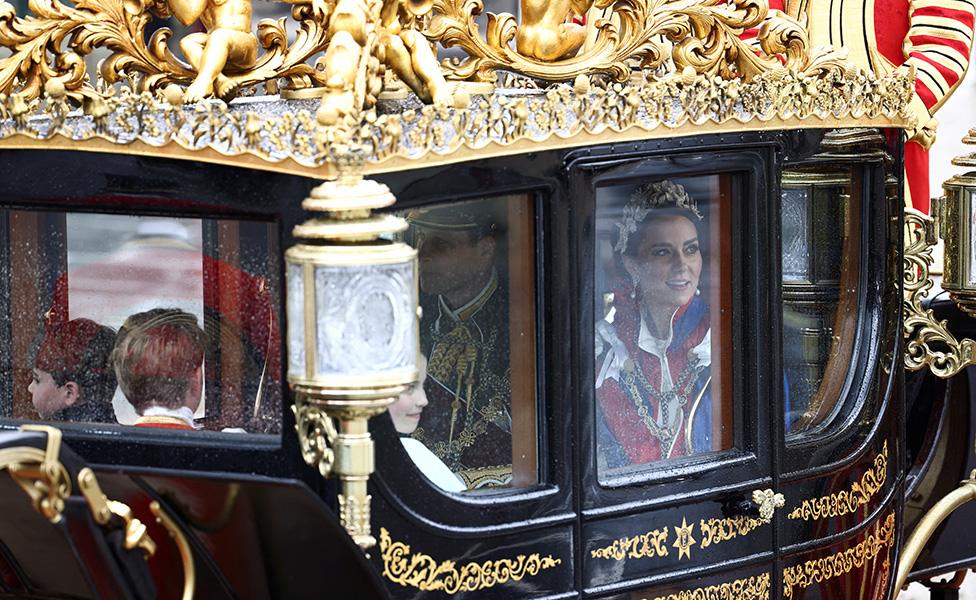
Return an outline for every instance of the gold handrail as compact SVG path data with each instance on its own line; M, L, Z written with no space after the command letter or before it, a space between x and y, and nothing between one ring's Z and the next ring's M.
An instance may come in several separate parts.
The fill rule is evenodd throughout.
M154 500L150 503L149 508L156 518L166 529L177 545L182 563L184 575L184 586L182 600L193 600L195 592L195 566L191 548L184 534L177 523L166 512L158 502Z
M905 584L911 569L922 550L941 523L955 510L964 504L976 499L976 470L974 470L968 479L962 481L959 487L948 494L936 503L923 517L906 543L898 564L897 576L894 590L900 590Z

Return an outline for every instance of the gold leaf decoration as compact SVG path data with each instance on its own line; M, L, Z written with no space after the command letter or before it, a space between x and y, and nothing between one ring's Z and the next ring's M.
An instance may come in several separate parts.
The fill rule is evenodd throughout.
M465 59L443 65L453 78L494 82L496 70L507 70L546 80L566 81L582 74L604 73L621 82L630 77L633 65L649 70L667 69L680 74L687 69L696 74L748 81L761 73L776 70L802 71L807 67L809 43L805 29L795 20L779 11L769 11L766 3L759 0L598 0L596 8L610 11L612 16L595 22L597 32L593 43L577 55L554 61L545 61L522 54L512 46L521 26L513 15L488 13L486 35L482 39L476 19L484 10L483 0L434 0L434 16L424 34L446 47L459 46L470 56ZM745 30L759 27L759 49L739 37Z
M449 594L477 591L534 576L542 571L560 565L562 560L549 555L544 557L537 553L518 555L513 559L506 558L459 564L450 560L439 562L430 556L419 552L412 553L409 545L392 540L387 529L380 528L380 550L383 563L383 576L393 583L427 592L438 591Z
M700 548L704 550L710 546L748 534L755 529L768 523L757 518L740 515L730 518L714 518L700 521L700 527L702 534L702 538L700 542Z
M861 476L860 480L853 483L851 489L813 499L807 499L787 515L789 519L809 521L841 516L852 513L860 507L866 505L875 494L882 489L886 480L888 451L886 440L881 451L875 458L872 466Z
M653 600L768 600L770 593L770 577L767 572L759 575L711 586L701 587L657 597Z
M125 79L134 82L136 91L157 89L168 83L189 83L196 73L170 52L167 43L173 32L168 28L156 29L147 43L145 29L152 16L147 10L132 9L135 3L122 0L77 0L72 7L57 0L28 0L29 15L20 17L9 2L0 0L0 46L11 49L11 55L0 60L0 93L21 95L28 100L36 99L49 81L55 81L74 98L104 96L106 92L89 85L84 58L98 47L113 51L101 64L100 75L109 84ZM287 44L286 20L262 20L258 25L258 37L265 52L259 57L255 66L244 72L226 74L236 87L246 87L283 77L294 87L306 87L312 83L321 84L321 75L307 62L327 46L327 30L314 16L309 5L293 6L292 16L299 24L295 42Z
M785 598L793 598L794 588L803 589L815 584L823 582L850 572L855 569L865 568L877 556L885 550L885 560L882 566L889 561L888 554L895 541L895 513L889 513L883 523L878 522L873 531L866 536L864 540L852 547L825 557L805 561L804 563L785 568L783 572L784 594Z
M931 239L932 218L914 209L906 208L904 231L903 325L906 342L904 356L905 367L911 370L918 370L928 367L932 373L941 378L951 377L973 362L976 352L976 341L967 338L960 341L948 330L946 321L937 319L931 309L925 309L922 304L933 284L928 271L933 262L932 249L936 240ZM937 349L933 345L945 349Z
M620 561L630 557L634 559L663 557L668 555L667 543L669 535L669 526L662 529L657 529L631 537L620 538L605 547L591 550L591 557Z

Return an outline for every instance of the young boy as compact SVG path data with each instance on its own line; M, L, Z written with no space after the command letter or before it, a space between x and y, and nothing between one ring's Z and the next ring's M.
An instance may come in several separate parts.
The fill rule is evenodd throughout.
M135 426L190 430L197 429L192 417L200 404L203 385L203 365L206 337L195 316L180 310L158 308L130 316L120 329L112 356L112 360L121 390L140 416L135 422Z
M109 359L115 338L114 330L87 319L76 319L46 327L43 338L35 351L32 363L32 378L28 388L34 406L42 419L56 421L115 423L112 400L117 384Z

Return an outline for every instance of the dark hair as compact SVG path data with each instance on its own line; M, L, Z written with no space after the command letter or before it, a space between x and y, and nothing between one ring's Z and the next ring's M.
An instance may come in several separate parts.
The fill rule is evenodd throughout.
M206 335L198 324L195 315L174 308L170 309L158 308L130 316L123 325L118 334L112 356L112 361L121 389L129 401L139 413L152 406L175 408L183 406L195 372L203 363Z
M683 217L690 221L695 227L700 238L701 236L700 226L702 221L695 213L688 209L675 206L667 206L653 209L637 226L637 231L638 235L632 235L627 239L625 249L621 254L625 256L636 257L640 244L643 239L643 230L644 226L654 219L672 216L678 216Z
M79 387L83 409L77 419L85 420L110 421L114 419L111 403L117 384L116 376L109 361L115 341L115 332L110 328L86 319L77 319L48 326L39 342L32 352L31 361L33 368L49 373L58 387L74 381Z

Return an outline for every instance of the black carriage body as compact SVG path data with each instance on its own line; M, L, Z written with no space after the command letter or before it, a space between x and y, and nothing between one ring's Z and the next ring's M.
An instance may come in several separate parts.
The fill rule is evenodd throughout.
M537 483L475 494L446 494L425 478L409 460L387 415L372 419L370 429L376 444L377 469L371 480L373 534L380 540L364 563L350 542L322 542L342 535L334 524L336 486L304 463L294 431L293 396L283 389L280 433L234 439L205 433L171 440L118 428L65 427L64 440L120 498L152 497L177 505L231 486L243 487L264 528L299 528L263 514L316 514L304 534L320 537L320 544L263 532L246 552L306 558L306 562L258 561L279 585L249 590L247 567L229 568L221 547L228 539L188 521L183 524L211 587L230 597L300 597L300 590L365 590L382 580L385 593L395 598L656 598L691 590L747 598L890 597L902 528L904 422L901 347L901 141L897 131L847 150L828 149L823 129L709 135L511 155L377 175L397 196L396 210L410 211L473 198L519 194L530 199L533 280ZM602 476L598 467L595 340L596 190L610 185L728 174L726 290L729 407L733 429L728 448L633 475ZM13 253L8 225L12 211L161 215L263 223L276 231L281 250L295 244L291 229L304 218L297 202L317 183L306 178L158 158L75 152L0 151L0 219L8 271ZM859 269L850 286L853 316L832 334L848 341L849 361L830 363L822 378L834 382L835 426L802 434L788 433L791 378L784 357L799 340L783 323L781 224L784 173L839 170L853 171L854 251ZM769 524L756 524L750 493L764 488L783 494L785 502ZM19 551L9 543L2 555L28 588L33 575L19 565ZM3 281L0 306L10 316L16 281ZM282 254L273 257L284 299ZM11 386L14 366L9 356L1 369ZM52 286L40 277L29 286Z

